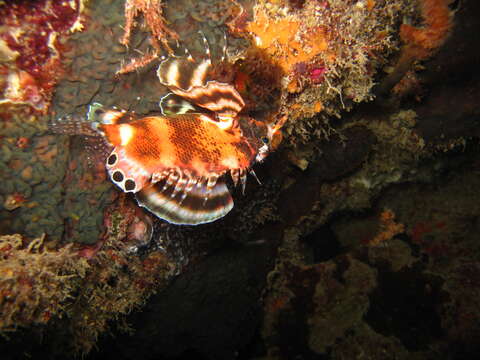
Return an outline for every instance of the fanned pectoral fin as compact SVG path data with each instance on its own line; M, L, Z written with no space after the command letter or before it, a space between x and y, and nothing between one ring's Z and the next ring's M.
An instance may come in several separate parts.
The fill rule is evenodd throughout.
M185 225L194 225L212 222L226 215L233 207L233 200L227 187L224 182L218 181L214 187L209 191L206 183L197 183L188 193L181 191L175 192L175 184L169 185L166 180L163 180L145 187L135 195L140 207L141 205L160 218L174 224Z

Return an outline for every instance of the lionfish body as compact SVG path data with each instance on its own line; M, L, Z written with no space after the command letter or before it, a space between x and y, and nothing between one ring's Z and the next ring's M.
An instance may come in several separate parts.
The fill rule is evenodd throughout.
M124 192L134 193L138 203L160 218L175 224L198 224L212 222L226 215L233 207L233 200L225 183L225 175L229 173L235 185L240 182L244 190L247 175L254 163L262 160L268 152L268 143L273 133L268 126L247 116L238 115L245 105L239 93L229 84L206 80L211 63L209 59L198 63L189 58L169 58L161 63L157 73L162 84L166 85L172 92L162 98L160 105L163 115L146 117L137 119L124 111L111 110L105 111L97 104L92 105L87 116L93 127L114 148L106 160L106 167L112 181Z

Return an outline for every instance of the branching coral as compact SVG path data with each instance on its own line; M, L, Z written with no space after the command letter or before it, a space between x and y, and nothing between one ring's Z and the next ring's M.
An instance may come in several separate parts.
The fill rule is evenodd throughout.
M135 24L135 19L141 12L143 15L147 26L151 31L153 36L152 41L154 46L156 46L159 40L168 50L169 48L167 40L170 38L177 40L178 36L176 32L173 31L166 26L162 8L162 0L127 0L125 6L125 18L126 16L125 32L123 37L120 42L125 45L129 44L132 29Z
M132 30L136 23L135 18L142 14L147 27L150 29L152 35L151 42L156 52L152 54L147 54L138 59L134 59L120 69L116 74L122 74L130 72L149 63L158 57L158 53L161 49L160 42L169 53L173 53L168 43L169 39L178 40L179 38L178 34L166 26L166 21L163 15L162 0L127 0L125 4L125 29L123 37L120 41L122 45L129 46Z

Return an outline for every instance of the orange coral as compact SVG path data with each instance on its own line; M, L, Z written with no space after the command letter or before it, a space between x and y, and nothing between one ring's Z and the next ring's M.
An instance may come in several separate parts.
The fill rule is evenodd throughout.
M400 36L405 43L403 50L397 64L394 69L378 88L378 94L384 94L391 90L404 76L411 68L413 63L418 60L424 60L431 56L445 41L453 25L451 13L448 6L451 0L419 0L420 4L421 14L424 20L424 27L419 28L406 24L402 24L400 28ZM398 96L403 92L397 93Z
M254 36L257 47L264 49L281 68L286 73L291 72L294 64L310 61L320 53L326 51L328 47L327 40L323 28L311 29L307 32L303 32L301 19L299 16L291 15L276 19L268 16L261 7L255 9L254 20L248 23L246 29Z
M425 25L423 28L417 28L407 24L403 24L400 29L400 35L402 39L410 48L410 52L414 53L416 58L420 59L424 59L430 56L434 50L441 46L445 40L452 26L451 16L448 4L449 0L421 0L421 12Z
M376 3L375 4L375 0L367 0L366 7L367 5L367 9L371 11L374 7Z
M378 234L372 239L367 244L371 246L376 246L387 241L391 239L396 235L404 232L404 225L400 223L395 223L395 215L391 209L385 209L380 215L380 230Z
M21 149L23 149L27 148L30 144L31 141L30 140L28 137L19 137L17 141L16 142L16 146Z

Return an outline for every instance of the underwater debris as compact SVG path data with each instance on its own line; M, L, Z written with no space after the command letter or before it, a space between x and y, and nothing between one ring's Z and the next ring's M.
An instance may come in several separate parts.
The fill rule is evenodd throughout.
M54 88L62 72L61 59L65 47L64 42L68 34L83 29L83 13L86 0L63 1L41 0L32 4L26 1L10 2L0 4L0 103L28 104L34 109L42 113L47 113Z

